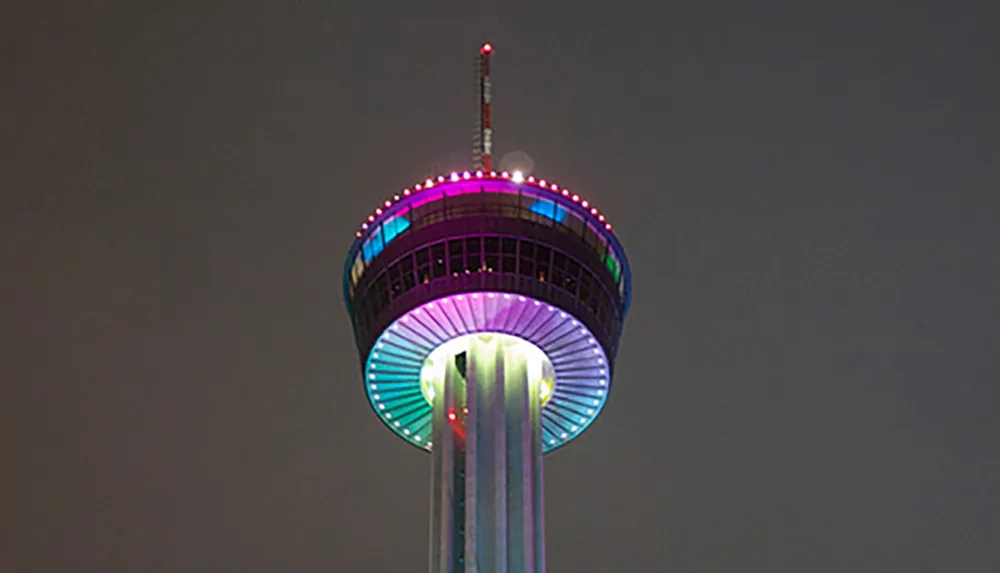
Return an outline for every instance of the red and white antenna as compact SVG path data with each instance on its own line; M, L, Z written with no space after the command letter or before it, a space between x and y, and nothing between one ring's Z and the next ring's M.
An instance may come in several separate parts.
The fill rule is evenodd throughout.
M484 43L480 49L477 59L477 73L479 102L478 123L474 143L474 154L473 158L475 168L488 173L491 169L492 141L490 60L493 50L491 43Z

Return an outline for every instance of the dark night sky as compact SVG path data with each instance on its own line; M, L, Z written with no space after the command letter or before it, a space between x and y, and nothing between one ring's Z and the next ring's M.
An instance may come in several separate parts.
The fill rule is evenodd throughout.
M0 572L409 572L426 570L429 458L392 436L368 410L340 288L342 263L356 226L375 204L435 168L461 167L469 151L473 115L472 56L486 35L495 43L495 112L498 152L522 149L534 157L537 173L577 190L607 212L633 262L635 289L608 409L586 435L546 461L549 572L1000 572L1000 199L1000 46L994 2L567 2L558 7L531 2L133 2L97 0L89 2L23 2L0 8L0 554Z

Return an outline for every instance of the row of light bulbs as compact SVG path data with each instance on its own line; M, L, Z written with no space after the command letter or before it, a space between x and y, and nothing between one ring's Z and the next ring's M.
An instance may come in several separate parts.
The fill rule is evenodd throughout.
M407 188L390 200L386 200L383 205L375 209L374 213L369 215L366 222L361 225L361 230L356 232L356 237L360 238L365 230L387 209L404 197L439 184L476 179L494 179L509 180L515 183L525 183L557 193L588 209L590 214L603 224L606 230L610 231L612 227L601 213L586 200L564 188L560 188L556 183L536 178L532 176L525 177L521 171L508 172L504 171L499 173L495 171L486 172L480 170L473 172L466 171L461 173L453 172L448 176L440 175L436 178L428 178L424 182L414 185L413 190Z

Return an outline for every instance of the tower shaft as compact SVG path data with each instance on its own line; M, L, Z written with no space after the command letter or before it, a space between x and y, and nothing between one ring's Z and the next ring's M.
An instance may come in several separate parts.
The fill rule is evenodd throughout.
M498 335L484 334L473 338L467 351L448 362L441 390L433 398L433 441L430 573L544 573L544 538L540 388L537 374L529 371L534 367L523 355L503 346ZM465 358L464 378L460 365Z

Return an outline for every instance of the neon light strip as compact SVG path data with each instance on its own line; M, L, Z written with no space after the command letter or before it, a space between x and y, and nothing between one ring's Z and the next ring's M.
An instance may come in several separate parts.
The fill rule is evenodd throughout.
M398 319L383 332L372 349L366 362L365 381L370 404L383 422L399 436L416 447L430 449L428 442L432 411L421 390L420 373L424 361L434 349L456 337L477 332L499 332L516 336L538 346L551 360L555 376L554 392L542 410L543 451L548 451L564 445L576 437L593 422L604 406L610 382L606 354L591 332L568 312L529 297L499 292L477 292L447 296L417 307Z

